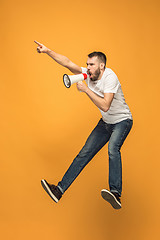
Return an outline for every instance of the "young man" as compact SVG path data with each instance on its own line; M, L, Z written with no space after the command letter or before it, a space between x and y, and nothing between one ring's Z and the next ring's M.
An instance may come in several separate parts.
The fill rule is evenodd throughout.
M99 109L102 115L102 117L88 138L82 149L76 157L57 186L50 184L45 180L41 180L41 184L45 190L54 201L58 202L64 193L69 187L83 169L101 148L109 141L108 149L109 159L109 184L110 190L103 189L101 192L102 197L106 200L116 209L121 209L121 200L120 200L122 189L122 172L121 155L120 150L124 142L132 127L133 122L131 113L127 104L126 104L120 83L115 73L110 69L106 67L106 57L104 53L100 52L94 52L88 55L87 64L87 68L81 68L66 57L49 49L39 42L35 41L38 45L37 50L40 53L46 53L59 64L69 69L74 74L86 73L88 76L86 81L87 85L82 82L77 82L77 87L79 91L84 92Z

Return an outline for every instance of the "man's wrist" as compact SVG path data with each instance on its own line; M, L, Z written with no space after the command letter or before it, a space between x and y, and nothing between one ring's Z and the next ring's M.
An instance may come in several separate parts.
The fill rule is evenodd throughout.
M87 96L90 90L88 87L89 86L86 86L85 91L86 95L87 93Z
M51 50L47 48L46 54L50 55L50 54L52 50Z

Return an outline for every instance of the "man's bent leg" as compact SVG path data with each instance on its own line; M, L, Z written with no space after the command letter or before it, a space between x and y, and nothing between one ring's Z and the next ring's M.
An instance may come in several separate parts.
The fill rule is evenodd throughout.
M62 179L58 184L58 186L62 192L63 193L67 190L72 183L80 173L83 169L95 155L109 140L110 136L110 133L105 129L105 125L102 119L99 122L88 138L83 148L82 149L73 161L69 168Z
M124 142L132 127L133 123L133 121L129 119L128 119L114 125L113 132L112 132L108 147L109 159L109 181L110 191L116 193L118 193L120 197L121 196L122 188L122 170L121 155L120 150Z

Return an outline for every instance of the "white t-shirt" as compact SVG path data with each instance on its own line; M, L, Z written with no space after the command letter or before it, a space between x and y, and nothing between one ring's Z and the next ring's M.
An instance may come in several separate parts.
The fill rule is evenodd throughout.
M101 79L96 81L91 81L88 75L86 82L89 88L95 93L99 96L104 97L104 93L114 93L114 97L110 107L108 111L106 112L105 112L100 109L99 109L102 115L102 117L103 121L110 124L114 124L122 121L128 119L132 119L132 115L128 106L125 101L123 91L122 93L121 85L116 75L110 68L106 68L103 74ZM82 73L86 73L87 75L87 68L82 68Z

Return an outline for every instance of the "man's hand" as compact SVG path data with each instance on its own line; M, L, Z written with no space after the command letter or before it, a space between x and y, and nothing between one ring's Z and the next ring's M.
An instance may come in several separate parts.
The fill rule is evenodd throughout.
M48 53L49 49L42 44L36 41L33 41L38 45L37 50L37 52L40 53Z
M77 89L81 92L86 92L86 91L88 88L84 82L80 81L78 82L77 83Z

